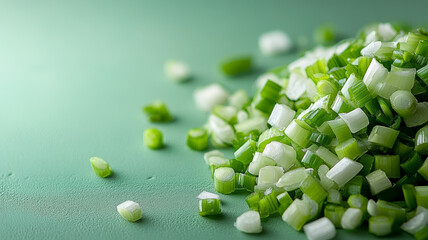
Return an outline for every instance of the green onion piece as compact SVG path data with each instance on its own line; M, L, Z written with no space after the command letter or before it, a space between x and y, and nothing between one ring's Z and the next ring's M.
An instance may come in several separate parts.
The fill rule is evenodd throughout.
M416 110L417 102L416 98L414 96L411 92L402 90L400 90L393 93L390 98L391 103L392 107L400 116L405 117L411 116Z
M230 162L227 158L218 156L213 156L209 158L209 164L212 176L214 179L214 173L217 168L224 167L230 167Z
M391 149L393 146L397 137L398 137L399 131L386 127L378 125L377 124L372 130L368 138L369 142Z
M256 110L257 110L266 114L270 114L272 111L276 103L275 101L265 98L264 98L259 94L254 97L252 104Z
M267 144L268 144L273 141L279 141L284 138L285 134L281 131L273 127L264 131L260 136L257 143L258 148L256 149L260 152L262 152Z
M327 145L331 143L332 139L333 138L329 135L328 135L321 133L313 132L310 137L310 141L315 143L319 145Z
M236 114L237 116L237 110L235 107L229 106L218 105L217 107L216 105L212 111L213 114L222 119L226 122L230 124L235 124L237 123L237 119Z
M289 194L288 192L283 192L277 196L277 199L279 203L278 210L277 208L278 213L282 215L288 207L292 204L293 200Z
M276 193L273 191L271 192L263 197L264 198L260 200L259 205L259 210L260 216L261 218L265 218L274 213L277 212L278 206L279 208L279 203L276 197Z
M411 127L419 126L424 124L428 122L428 102L419 102L416 107L416 109L412 116L404 117L404 121L406 126L410 128Z
M309 126L314 127L318 127L323 123L328 120L330 120L332 119L331 115L327 113L325 109L321 108L316 108L318 109L310 110L303 118L303 119Z
M234 131L231 125L226 121L212 113L209 117L208 121L209 127L213 136L217 137L222 143L229 145L231 145L236 136Z
M311 100L309 98L305 98L300 100L299 100L295 102L295 105L296 109L307 109L311 104Z
M250 139L249 139L237 150L234 153L236 160L244 164L249 164L253 158L253 156L257 148L257 144L254 140Z
M328 204L327 204L324 209L324 216L328 218L334 225L337 228L341 228L341 220L345 211L345 208L340 205Z
M234 176L235 178L235 173L233 169L229 167L220 167L222 168L217 168L214 173L214 183L216 191L223 194L229 194L235 191L235 183Z
M326 63L324 60L320 59L321 60L317 60L316 62L309 66L305 69L306 75L310 78L316 83L319 78L319 76L323 76L322 75L327 73L327 68Z
M215 106L223 104L227 101L229 94L221 85L217 84L213 84L197 89L194 92L194 98L196 105L199 110L206 111L211 111Z
M255 211L247 211L241 215L237 218L235 223L234 224L236 228L240 231L247 233L260 233L262 230L261 221L259 213Z
M295 116L296 112L286 105L282 104L276 104L274 107L268 120L268 123L272 126L278 129L283 131L291 122Z
M374 163L374 157L370 155L366 154L363 155L363 156L358 159L358 163L359 162L363 165L363 169L358 173L363 176L364 176L368 175L371 171L373 167Z
M282 176L281 177L276 184L276 186L280 188L284 188L287 191L291 191L295 190L300 187L301 183L305 180L309 173L308 172L305 168L299 168L292 170L288 171Z
M336 86L332 81L326 80L320 80L317 84L317 92L320 96L333 95L333 96L337 94L338 90Z
M293 202L286 210L283 214L282 217L283 220L296 230L300 231L302 228L310 218L311 217L310 213L310 209L308 205L305 201L299 199L295 199Z
M309 143L309 138L312 132L308 130L298 124L298 120L294 119L284 131L287 136L293 141L303 148L306 147Z
M362 107L370 101L371 101L372 97L364 82L360 81L358 81L352 86L348 89L349 94L350 98L353 102L355 104L359 107Z
M326 176L327 173L330 169L325 165L321 165L318 170L318 172L317 172L320 179L320 183L323 187L325 190L336 189L338 188L337 184Z
M276 166L276 162L270 158L266 156L265 157L262 153L256 152L254 156L253 161L249 164L248 168L248 172L252 174L257 176L259 174L259 170L264 167L267 166Z
M343 197L347 198L352 195L360 194L365 195L367 196L369 192L369 187L365 178L365 177L358 175L357 175L344 185L344 186L341 190Z
M314 153L314 152L307 150L301 161L306 168L312 168L316 171L318 170L319 166L320 166L325 163L324 162L321 158Z
M246 201L250 209L253 210L258 211L259 207L259 201L261 200L262 196L262 194L257 192L254 192L252 193L246 197Z
M405 209L396 204L381 200L378 200L376 204L377 204L379 215L391 217L394 221L394 222L399 224L403 223L406 219L406 213Z
M333 54L333 56L328 60L327 65L329 69L338 68L346 66L347 62L345 61L347 60L342 57L337 55L338 54ZM329 73L330 75L330 72Z
M425 226L422 228L413 235L414 236L416 240L423 240L428 239L428 227L426 226Z
M428 57L428 41L424 40L420 40L415 51L415 54L423 56Z
M144 142L147 147L151 149L159 149L163 147L164 146L163 139L163 135L161 131L157 129L153 128L149 128L144 131Z
M212 157L218 156L219 157L224 157L224 153L223 153L218 150L211 150L213 151L206 152L204 155L204 159L206 164L209 165L210 165L210 163L209 159Z
M327 198L328 194L323 188L318 180L311 175L308 175L301 183L300 187L301 191L314 201L319 204L322 204L326 198Z
M235 173L235 185L236 189L244 189L248 191L253 192L256 184L256 177L251 175L240 173Z
M238 161L235 159L230 159L229 162L230 163L229 166L234 169L235 172L238 173L244 173L246 170L248 166L243 164L242 162Z
M419 153L423 155L428 155L428 125L425 125L425 126L418 130L418 131L415 136L415 150Z
M335 112L339 114L340 113L346 113L352 111L354 108L352 104L353 103L350 103L348 99L347 99L340 93L338 93L335 98L331 106L331 109Z
M133 222L135 222L142 218L142 209L138 203L129 200L122 203L117 206L117 210L122 217L128 221Z
M372 96L372 97L376 97L376 88L378 84L383 82L386 78L388 73L388 70L374 58L373 58L364 76L363 80Z
M324 217L307 224L303 227L303 228L307 238L310 240L324 240L331 239L335 238L336 234L336 230L334 224L327 218Z
M400 158L405 158L403 157L410 155L408 154L414 151L414 149L413 142L409 143L410 144L404 143L403 143L400 141L396 141L396 142L393 149L394 154L396 154L400 156Z
M148 116L150 121L153 122L169 122L173 120L173 118L170 114L164 102L160 101L156 101L151 104L147 105L143 108L143 112Z
M241 89L237 91L230 96L229 96L228 100L229 104L239 110L243 108L250 102L250 98L245 90Z
M272 142L266 145L265 149L263 151L263 155L270 158L275 161L277 165L285 169L286 170L293 169L301 166L301 165L296 158L297 156L296 152L294 148L288 145L275 141Z
M328 121L328 123L339 142L340 143L344 142L349 139L352 138L352 135L346 123L341 119L338 119L334 120Z
M375 235L376 236L383 237L381 236L386 236L392 233L393 223L394 223L393 219L390 218L385 216L374 216L376 217L371 217L369 220L369 232Z
M319 156L325 163L330 168L337 164L339 162L339 158L334 154L331 152L326 148L322 146L320 146L315 152L315 154Z
M350 195L347 201L348 205L352 208L356 208L360 209L363 213L366 213L367 211L368 199L364 196L360 194L353 194L355 195Z
M188 66L183 62L172 60L170 60L166 62L165 67L165 72L168 77L173 81L179 83L186 81L191 77L190 74Z
M363 155L363 153L357 142L355 138L351 138L339 144L335 149L335 151L338 157L340 158L344 158L345 157L354 160Z
M428 208L428 186L415 186L416 196L417 205L420 206L425 207L423 208Z
M203 191L198 197L199 201L199 215L202 216L210 216L217 215L221 213L221 204L219 196L215 194Z
M403 169L407 176L413 176L418 170L421 166L422 166L423 162L421 158L418 153L414 152L410 155L410 158L399 166Z
M379 169L378 169L367 175L366 178L369 184L371 191L372 195L375 195L393 186L392 185L385 172Z
M274 166L265 166L259 170L258 179L258 185L269 184L276 183L279 179L284 173L284 169L282 167Z
M223 73L228 76L234 76L242 74L247 72L251 69L252 65L252 61L251 57L247 56L236 56L238 57L234 57L222 60L220 63L220 68Z
M426 179L424 180L428 180L428 156L427 158L424 162L422 166L418 169L418 173Z
M332 168L329 171L326 175L327 177L337 183L339 187L343 186L357 174L363 167L363 165L350 159L345 157L341 160Z
M417 70L417 76L426 84L428 84L428 65L425 66Z
M101 158L97 157L91 157L90 160L91 165L93 170L95 174L103 178L110 176L113 172L107 162Z
M207 129L199 128L195 128L190 130L189 130L187 134L187 146L192 149L195 150L200 151L205 150L208 146L208 134L206 130Z
M337 67L333 68L330 68L329 72L328 73L331 77L338 81L338 80L346 78L346 69L343 67Z
M236 131L236 132L241 133L247 134L251 132L252 131L257 130L260 132L262 132L267 129L265 117L255 117L239 123L234 126Z
M415 215L406 222L401 225L401 229L409 233L410 234L415 234L423 229L427 227L428 221L428 210L422 207L418 207L416 211Z
M348 230L353 230L359 227L363 221L363 213L360 209L356 208L348 208L344 213L341 220L341 225L343 229Z
M333 189L329 189L328 192L327 203L335 204L340 205L342 202L342 197L341 193L337 190L332 188Z
M348 113L343 113L339 114L340 118L344 121L352 133L356 133L369 125L369 120L367 116L361 108L357 108L352 111Z
M414 186L410 184L404 184L402 187L402 189L405 201L408 209L411 210L415 209L417 207L416 196L415 198L416 191Z
M260 94L262 98L267 99L274 101L276 101L278 100L280 95L279 95L282 88L279 84L273 81L269 80L268 79L260 91Z
M389 178L400 178L400 157L397 155L375 155L375 170L379 169L385 172L386 176Z

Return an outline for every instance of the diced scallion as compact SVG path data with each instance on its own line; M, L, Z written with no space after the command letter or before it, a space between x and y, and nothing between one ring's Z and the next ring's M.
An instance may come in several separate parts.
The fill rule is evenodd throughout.
M91 157L90 160L91 165L94 172L97 175L104 178L110 176L113 172L107 162L101 158L97 157Z
M138 221L142 216L142 209L139 204L133 201L132 201L129 200L122 203L117 206L117 210L122 217L128 221L133 222Z

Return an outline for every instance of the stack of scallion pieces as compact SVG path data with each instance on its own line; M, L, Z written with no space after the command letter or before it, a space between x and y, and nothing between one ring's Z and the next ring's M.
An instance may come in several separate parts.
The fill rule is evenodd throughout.
M217 193L230 194L238 190L246 190L252 193L246 198L250 210L260 213L241 215L265 218L281 214L283 220L298 231L304 229L309 239L328 239L334 237L337 229L353 230L364 224L368 225L369 232L377 236L386 236L401 228L418 239L428 239L428 36L428 32L420 29L409 32L387 24L374 24L362 30L356 39L345 40L331 47L318 47L291 64L270 71L260 78L258 83L259 89L252 99L241 89L229 97L229 105L218 105L212 110L206 128L214 147L234 147L234 159L228 159L218 150L205 153L205 161L209 165ZM240 218L240 227L246 230L245 221ZM205 97L209 99L216 99L214 95Z

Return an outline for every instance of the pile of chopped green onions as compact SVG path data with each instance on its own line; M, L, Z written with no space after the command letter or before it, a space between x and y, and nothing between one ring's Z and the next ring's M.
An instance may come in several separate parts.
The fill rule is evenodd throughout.
M257 233L263 230L259 219L281 215L283 220L297 231L304 230L309 239L330 239L334 237L337 229L353 230L366 223L370 232L377 236L385 236L395 233L398 226L418 239L428 239L428 36L424 29L408 32L386 23L373 25L363 29L357 38L342 41L332 47L317 47L289 65L280 67L266 73L258 83L257 93L251 99L245 91L240 90L231 95L220 86L215 84L195 92L196 105L202 110L212 112L204 129L189 130L187 144L194 150L205 150L208 146L208 138L214 148L234 147L234 159L225 158L224 154L217 150L206 152L204 158L211 171L216 192L223 194L230 194L236 191L248 191L252 193L245 199L250 209L236 220L235 226L243 232ZM200 212L201 216L220 213L219 198L215 196L208 199L201 198ZM235 65L234 69L248 69L249 61L243 61L242 68ZM235 74L235 70L227 70L231 74Z

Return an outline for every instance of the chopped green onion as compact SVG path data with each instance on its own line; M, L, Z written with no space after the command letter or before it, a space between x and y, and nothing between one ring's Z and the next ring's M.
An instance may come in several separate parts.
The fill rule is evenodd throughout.
M417 102L416 98L414 96L411 92L402 90L400 90L393 93L390 98L391 103L392 107L400 116L405 117L411 116L416 110Z
M90 160L91 165L93 170L95 174L103 178L110 176L113 172L107 162L101 158L97 157L91 157Z
M341 193L337 190L333 188L331 189L329 189L328 192L327 203L335 204L340 205L342 202L342 197Z
M138 203L129 200L122 203L117 206L117 210L122 217L128 221L133 222L135 222L142 218L142 209Z
M203 191L202 193L198 195L199 203L199 215L202 216L210 216L217 215L221 213L221 204L219 196L215 194L208 192Z
M336 145L335 151L338 157L340 158L344 158L345 157L354 160L363 155L363 153L355 138L351 138L341 143L337 146Z
M255 152L257 147L256 144L257 144L254 140L250 139L249 139L238 149L234 152L234 157L235 155L236 160L241 162L244 164L249 164L253 158L253 156Z
M385 172L386 176L389 178L400 178L400 157L397 155L375 155L375 170L379 169Z
M341 228L341 220L345 211L345 208L340 205L328 204L327 204L324 209L324 216L328 218L334 225L337 228Z
M278 213L282 215L288 207L292 204L293 200L289 194L288 192L283 192L277 196L277 199L279 203L278 210L277 208Z
M399 132L393 129L386 127L378 125L377 124L372 130L368 138L369 142L385 147L390 148L390 150L393 146L398 136Z
M241 162L236 160L237 159L231 159L229 160L230 164L230 167L232 167L236 173L242 173L246 171L247 167L247 165L245 165Z
M295 199L293 202L286 210L283 214L282 217L283 220L296 230L300 231L302 228L310 218L311 217L310 213L310 209L308 205L305 201L299 199Z
M266 121L265 118L261 117L255 117L239 123L234 126L237 133L238 132L239 132L247 134L251 132L252 131L257 130L261 132L262 132L267 129Z
M428 65L425 65L425 66L417 70L417 76L426 84L428 84Z
M426 226L424 226L424 227L415 233L414 236L416 240L423 240L428 239L428 227Z
M426 179L424 180L428 180L428 156L427 158L422 165L418 170L418 173Z
M300 146L304 148L305 147L309 144L309 138L311 134L311 131L308 130L298 124L298 119L297 121L296 119L292 121L284 131L287 136L296 143Z
M374 163L374 157L370 155L366 154L363 155L363 156L358 159L358 163L359 162L363 165L363 169L358 173L363 176L364 176L368 175L371 171L373 167Z
M365 113L360 109L362 108L356 108L356 109L348 113L343 113L339 114L340 118L346 123L352 133L355 133L361 130L369 125L369 120Z
M422 166L423 162L421 158L418 153L414 152L410 155L410 158L399 166L403 169L407 176L413 176L418 170L421 166Z
M235 185L236 189L244 189L248 191L253 192L256 184L256 177L251 175L240 173L235 173Z
M421 206L425 208L428 208L428 186L415 186L416 195L415 193L417 204L419 206Z
M262 194L257 192L254 192L252 193L246 197L246 201L250 209L253 210L258 211L259 205L259 201L261 200L262 196Z
M371 191L372 195L375 195L393 186L392 185L385 172L379 169L378 169L367 175L366 178L370 186Z
M231 145L232 143L235 138L235 133L231 125L227 122L213 114L212 113L209 117L208 124L209 122L209 127L213 136L217 137L222 143Z
M284 132L273 127L264 131L259 137L257 144L257 149L259 152L263 151L267 144L268 144L274 141L281 141L285 136Z
M339 158L334 154L331 152L326 148L322 146L320 146L315 152L315 154L319 156L327 165L327 166L331 168L339 162Z
M282 176L279 178L277 183L276 184L277 187L283 188L287 191L291 191L295 190L300 187L302 182L305 180L309 173L308 172L305 168L296 168L298 169L291 170L287 172Z
M428 102L419 102L416 107L416 109L412 116L404 117L404 121L406 126L410 128L411 127L419 126L424 124L428 122Z
M382 236L386 236L392 233L393 227L393 219L390 218L385 216L374 216L376 217L371 217L369 220L369 232L375 235L380 237Z
M223 153L218 150L211 150L213 151L206 152L204 155L204 159L207 165L210 165L210 163L209 159L212 157L216 156L220 157L224 157L224 153Z
M282 104L276 104L272 111L272 112L268 120L268 123L272 126L280 130L284 130L291 122L295 116L296 112L286 105Z
M235 223L234 224L236 228L240 231L247 233L260 233L262 230L260 215L258 212L254 211L247 211L241 215L237 218Z
M337 189L338 188L337 184L326 176L327 172L330 170L326 165L322 165L318 168L318 172L317 172L320 179L320 183L325 190Z
M428 210L422 207L418 207L415 216L410 219L406 222L401 225L401 229L402 229L410 234L415 234L419 231L424 228L428 225Z
M200 151L205 150L208 146L208 134L206 130L207 129L199 128L195 128L190 130L189 130L187 134L187 146L192 149L195 150Z
M428 155L428 125L425 125L425 126L418 130L418 131L415 136L415 150L419 153L423 155Z
M408 209L412 210L416 208L417 204L415 195L416 193L415 187L413 185L409 184L404 184L402 187L403 195Z
M324 240L333 239L336 235L336 230L334 225L328 218L324 217L317 220L307 224L303 227L307 238L310 240Z
M357 175L345 184L343 188L341 190L343 197L347 198L352 195L360 194L364 195L368 195L369 191L369 187L365 178L365 177L358 175Z
M360 209L356 208L348 208L344 213L341 220L341 225L343 229L348 230L353 230L360 226L363 221L363 213Z
M349 100L345 98L342 94L338 93L331 106L331 108L334 112L339 113L346 113L351 111L355 108L353 106L349 101Z
M230 124L234 124L237 122L236 113L237 115L237 110L236 108L232 106L227 106L219 105L215 107L214 108L212 111L213 114Z
M322 45L329 45L335 42L336 40L336 30L333 25L329 24L324 24L317 27L317 28L314 33L314 35L313 37L315 42Z
M282 53L287 51L291 49L292 47L292 43L290 37L285 33L281 31L273 31L262 34L261 36L260 36L258 44L259 44L259 48L262 53L266 55L274 55Z
M348 89L349 94L350 98L357 106L362 107L370 101L372 100L370 93L367 88L363 81L358 81L352 86Z
M377 85L385 80L387 76L388 72L388 70L374 58L373 58L364 76L363 80L372 96L372 97L376 97L377 94L375 92Z
M363 165L350 159L345 157L337 163L334 167L330 169L326 176L330 179L337 183L339 187L343 186L357 174L363 167Z
M223 194L229 194L235 191L235 183L234 176L235 178L235 173L233 169L229 167L220 167L222 168L217 168L214 173L214 183L216 191Z
M276 183L279 179L284 173L284 169L282 167L274 166L265 166L259 170L258 179L258 185L269 184Z
M151 149L159 149L163 147L164 146L163 139L163 135L161 131L157 129L153 128L149 128L144 131L144 142L147 147Z
M318 204L322 204L326 198L327 198L328 194L323 188L319 181L314 177L312 175L308 175L301 183L300 188L302 192L306 195L312 200L316 202Z
M406 219L406 213L405 209L396 204L381 200L378 200L377 203L376 202L379 211L379 215L383 216L387 216L392 218L394 222L399 224L403 223Z
M199 89L194 90L194 100L198 109L202 111L211 111L215 106L220 105L226 102L229 96L228 92L221 86L218 84L212 84Z
M338 119L334 120L328 121L328 123L339 142L339 143L344 142L349 139L352 138L352 135L346 123L341 119Z
M165 67L165 72L168 77L175 82L180 83L186 81L190 78L190 74L188 66L183 62L172 60L170 60L166 62Z
M368 199L364 196L360 194L352 194L354 195L350 195L347 201L348 205L352 208L356 208L360 209L363 213L366 213L367 211Z
M242 109L245 105L249 103L250 99L246 91L242 89L235 92L235 93L230 96L229 96L228 100L229 104L239 110L240 109Z
M256 152L254 156L253 161L249 164L248 168L248 172L252 174L257 176L259 174L259 170L264 167L267 166L275 166L276 164L276 162L270 158L263 155L262 153Z
M228 76L234 76L242 74L247 72L251 69L252 65L252 60L250 56L236 56L238 57L234 57L222 60L220 63L220 68L223 73Z
M156 101L151 104L146 106L143 108L143 112L145 112L151 122L169 122L173 120L173 118L170 114L164 102L160 101Z
M296 152L293 147L290 146L276 141L274 141L266 145L265 149L263 151L263 155L270 158L276 162L276 164L286 170L288 170L294 168L300 167L300 164L296 158Z

